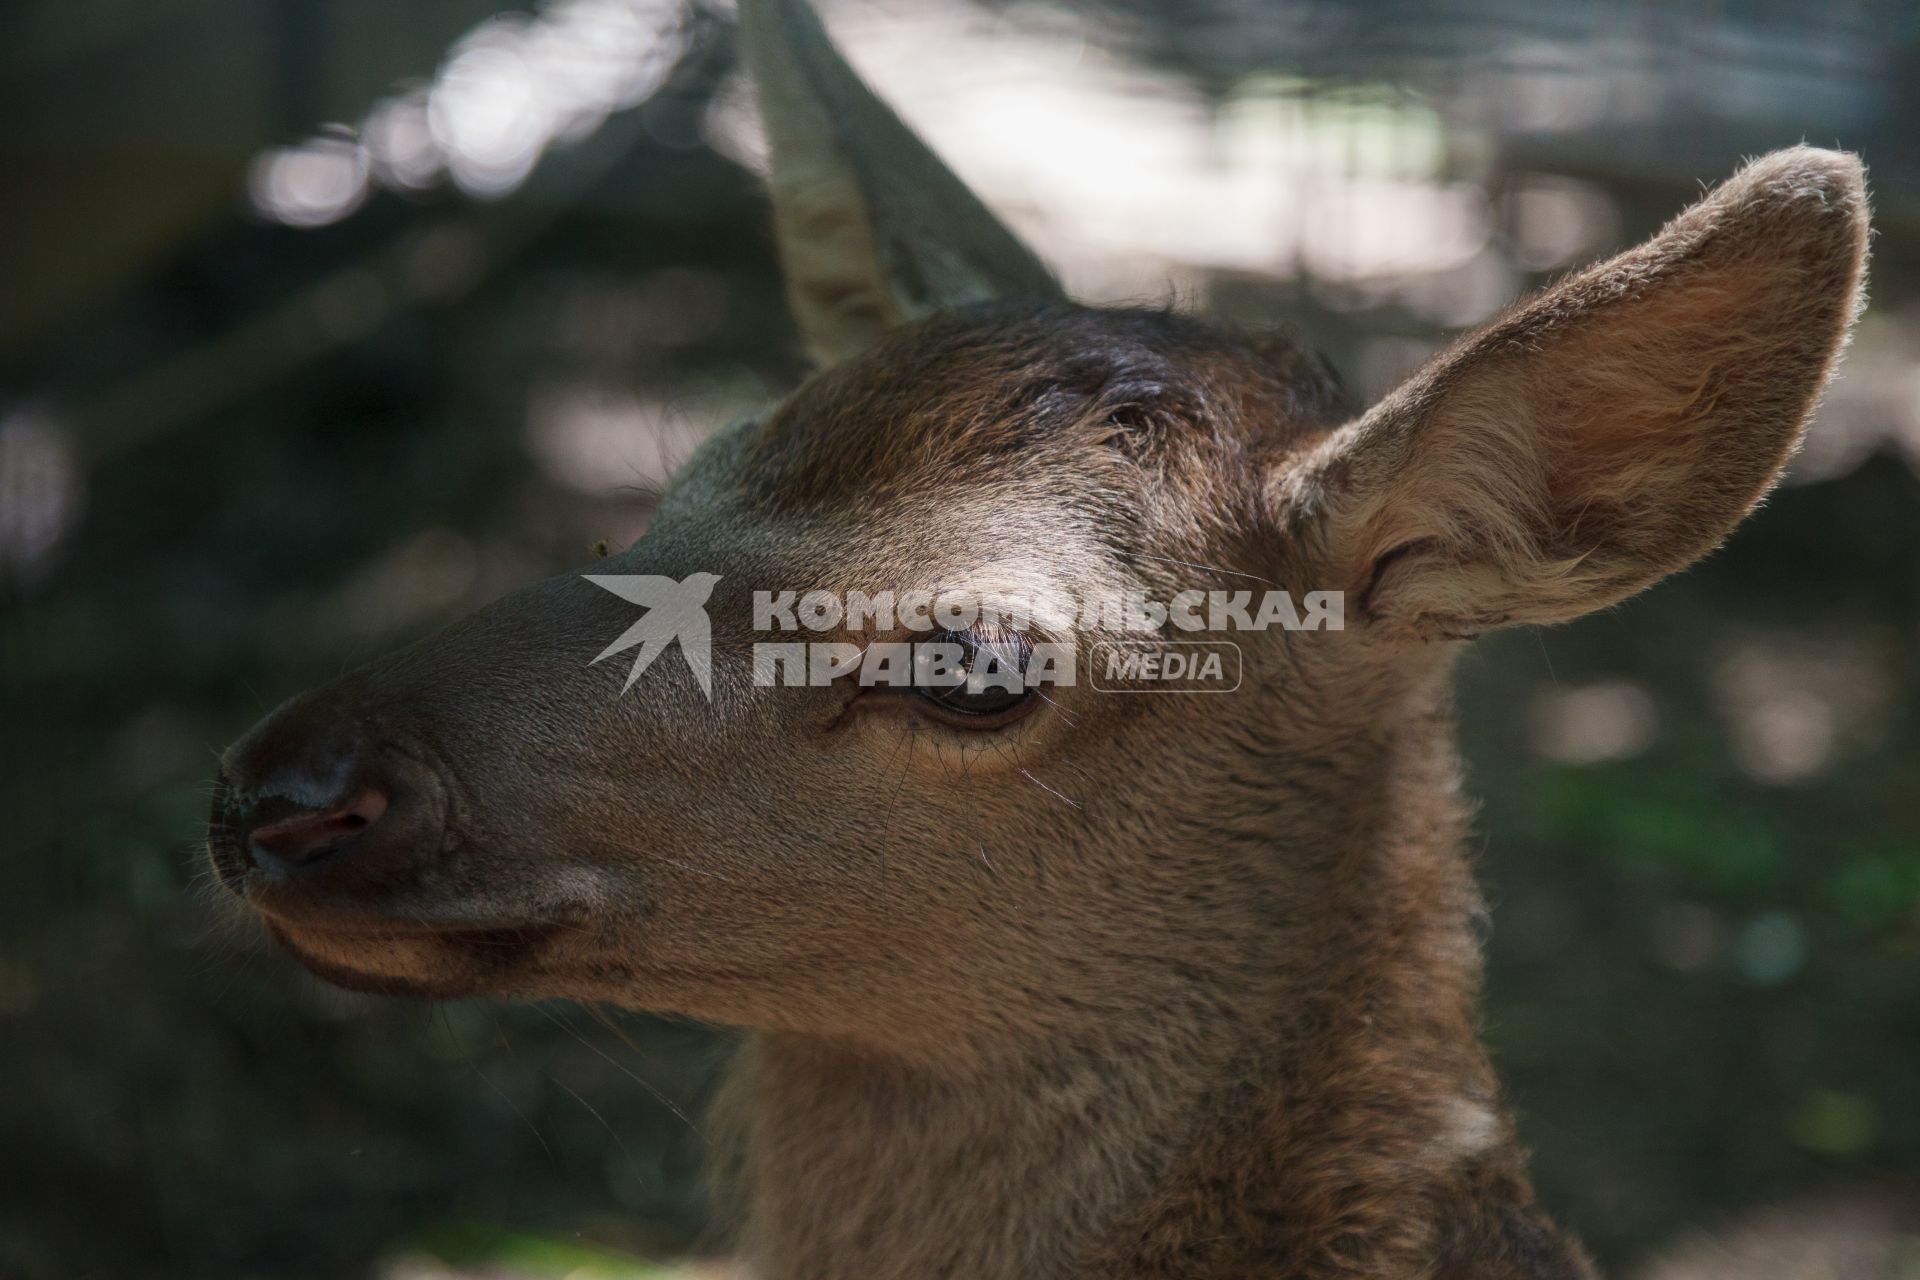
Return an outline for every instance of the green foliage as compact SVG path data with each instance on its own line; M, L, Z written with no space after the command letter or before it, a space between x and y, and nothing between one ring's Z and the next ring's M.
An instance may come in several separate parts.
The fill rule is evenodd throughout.
M457 1221L432 1226L401 1247L417 1249L451 1266L492 1273L505 1271L534 1280L687 1280L691 1273L684 1267L659 1265L618 1250L552 1234L506 1227L497 1224Z

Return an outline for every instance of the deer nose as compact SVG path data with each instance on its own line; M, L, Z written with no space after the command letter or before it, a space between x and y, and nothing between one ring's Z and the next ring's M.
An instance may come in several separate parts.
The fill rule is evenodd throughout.
M449 776L415 721L399 724L396 706L375 701L361 686L344 683L282 704L224 752L209 811L208 854L222 885L261 908L283 913L340 911L348 902L371 902L406 891L439 862L449 843Z
M244 833L244 847L251 864L271 873L288 874L333 857L378 823L389 807L389 796L381 789L364 786L334 804L310 808L294 806L272 797L256 802L238 817L237 829Z
M418 742L405 751L390 743L391 727L376 722L364 701L326 692L293 700L265 718L225 752L209 813L208 848L214 868L227 888L243 894L249 884L273 885L277 895L310 895L325 899L388 892L432 862L444 843L446 813L437 764Z

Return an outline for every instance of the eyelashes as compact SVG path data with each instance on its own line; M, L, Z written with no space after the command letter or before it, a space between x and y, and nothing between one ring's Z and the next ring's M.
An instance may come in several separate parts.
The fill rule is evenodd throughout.
M944 631L937 634L932 644L949 646L958 653L961 678L953 683L917 683L914 692L927 703L961 720L990 721L994 726L1006 722L1033 701L1037 691L1026 682L1025 676L1034 645L1022 632L1003 626L977 626L964 631Z

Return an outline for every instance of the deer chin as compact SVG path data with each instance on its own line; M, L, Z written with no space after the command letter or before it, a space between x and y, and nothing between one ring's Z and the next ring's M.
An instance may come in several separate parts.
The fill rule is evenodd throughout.
M261 916L273 939L314 976L330 984L355 992L429 999L447 999L532 992L547 985L539 979L577 926L552 922L419 924L396 919L365 918L297 918L262 909Z

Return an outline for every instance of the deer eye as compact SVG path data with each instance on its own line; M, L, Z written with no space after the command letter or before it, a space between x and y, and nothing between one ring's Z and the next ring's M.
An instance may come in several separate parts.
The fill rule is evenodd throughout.
M958 650L960 671L957 680L917 684L914 691L931 705L955 718L980 722L972 727L991 727L1011 717L1034 700L1037 692L1025 682L1025 672L1033 645L1021 633L999 627L988 631L939 632L932 642Z

